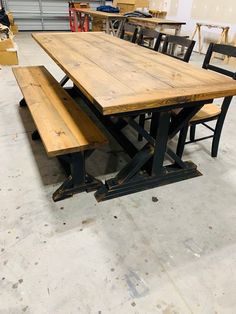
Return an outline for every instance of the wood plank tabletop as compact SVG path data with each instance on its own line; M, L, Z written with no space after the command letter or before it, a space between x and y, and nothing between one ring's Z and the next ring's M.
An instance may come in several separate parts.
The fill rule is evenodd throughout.
M117 13L113 13L98 11L90 9L84 8L76 8L76 11L91 15L91 16L95 16L103 18L111 17L118 18L124 18L123 14Z
M236 81L217 73L199 68L162 54L118 38L104 33L97 32L86 32L82 33L34 33L33 37L59 66L84 93L97 108L105 115L143 110L181 103L199 100L205 100L225 96L236 95Z
M177 25L185 25L186 23L187 22L182 22L170 20L165 19L161 18L150 18L134 17L130 17L129 16L128 21L133 23L137 23L138 26L140 22L142 26L144 22L146 25L147 23L157 25L168 25L172 24Z

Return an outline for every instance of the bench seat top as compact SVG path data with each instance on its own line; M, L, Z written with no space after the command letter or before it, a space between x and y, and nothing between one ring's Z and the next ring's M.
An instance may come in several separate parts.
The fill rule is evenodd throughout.
M60 85L44 66L33 66L31 67L21 67L13 68L13 72L27 104L48 155L50 157L96 148L108 142L107 138L92 120Z

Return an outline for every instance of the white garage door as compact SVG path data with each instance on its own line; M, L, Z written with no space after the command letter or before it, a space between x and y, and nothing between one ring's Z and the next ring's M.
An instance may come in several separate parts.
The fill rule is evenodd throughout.
M19 27L19 30L27 31L36 30L69 30L68 7L68 1L62 0L26 0L22 1L18 0L6 0L4 1L6 9L10 11L14 14L15 20ZM103 0L96 0L92 2L89 4L92 8L104 3Z

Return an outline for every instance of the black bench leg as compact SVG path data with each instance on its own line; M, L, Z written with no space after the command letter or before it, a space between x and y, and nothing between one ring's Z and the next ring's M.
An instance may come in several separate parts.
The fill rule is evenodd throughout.
M26 107L27 105L27 104L24 98L19 102L19 106L22 107Z
M40 139L40 135L38 131L39 130L35 130L32 134L31 136L32 140L39 140Z
M56 202L73 196L74 194L85 191L88 192L96 190L102 185L102 182L98 180L86 173L85 168L85 160L83 152L79 152L73 154L62 156L59 159L62 165L65 169L68 175L68 165L66 168L64 164L69 164L70 171L70 175L68 177L60 187L54 192L53 196L53 200Z

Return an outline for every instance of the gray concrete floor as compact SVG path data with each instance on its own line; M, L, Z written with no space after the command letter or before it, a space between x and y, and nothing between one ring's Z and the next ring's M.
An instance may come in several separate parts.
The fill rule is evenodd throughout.
M187 146L184 159L194 161L204 175L198 178L154 189L98 204L92 194L83 193L58 203L53 203L50 196L63 180L64 176L55 159L48 159L40 142L31 142L30 133L35 129L27 109L19 109L18 102L21 96L10 67L3 67L0 73L0 267L0 314L30 313L35 314L99 314L139 314L161 313L166 314L202 313L207 314L236 314L236 172L235 167L236 153L235 136L236 114L236 101L233 102L226 120L218 159L212 159L209 154L210 148L210 140ZM31 38L30 34L23 33L16 36L19 49L20 65L45 65L56 78L60 79L64 74ZM91 158L88 165L92 172L104 178L104 172L114 172L125 159L118 146L111 142L111 146L97 152ZM203 57L194 53L192 62L200 66ZM152 201L153 196L158 198L157 202Z

